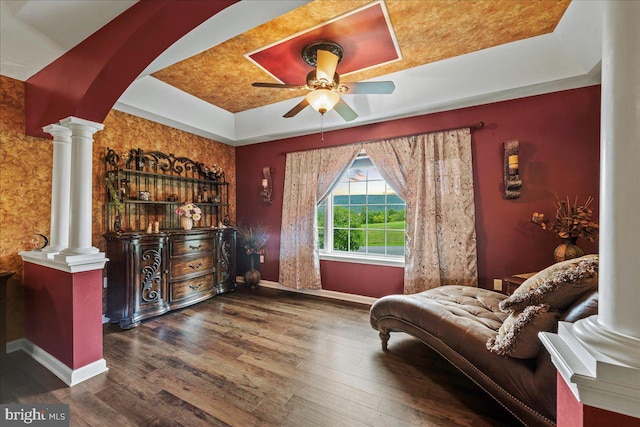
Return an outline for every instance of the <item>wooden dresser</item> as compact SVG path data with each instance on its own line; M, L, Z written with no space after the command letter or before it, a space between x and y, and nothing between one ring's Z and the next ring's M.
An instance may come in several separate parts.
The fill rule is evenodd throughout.
M107 264L107 316L112 323L119 323L124 330L137 326L140 321L176 309L191 305L236 288L235 277L235 260L236 230L232 228L223 229L201 229L185 231L179 230L156 233L115 232L106 234L107 246L107 255L110 260Z
M229 227L229 186L222 171L215 165L209 165L181 156L138 148L119 153L109 148L105 155L106 172L105 176L106 194L105 237L107 244L107 317L125 329L135 327L142 320L202 301L221 293L235 289L235 260L236 230ZM187 203L196 205L200 212L189 230L183 229L181 212Z

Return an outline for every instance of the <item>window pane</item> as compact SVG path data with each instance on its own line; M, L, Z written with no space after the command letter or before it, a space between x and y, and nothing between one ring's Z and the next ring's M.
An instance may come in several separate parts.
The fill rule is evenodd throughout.
M362 182L366 181L366 170L368 169L364 168L356 167L352 166L347 175L349 181L354 182Z
M349 211L348 207L340 206L334 206L333 213L333 227L349 227Z
M385 193L386 185L385 181L381 181L375 180L377 181L368 181L368 204L374 204L385 203Z
M369 228L384 228L385 218L385 205L368 205L368 224Z
M364 240L364 234L362 230L352 229L334 229L334 235L333 233L334 241L334 250L340 251L351 252L357 252L362 245Z
M318 230L319 248L324 250L325 246L325 221L326 201L325 201L318 205L317 213L318 217Z
M351 198L350 202L353 204L365 204L366 202L367 186L366 182L350 182L350 194Z
M391 230L387 232L387 254L392 255L404 255L405 235L404 231L397 231Z
M339 183L335 186L326 202L318 205L318 236L321 246L328 252L335 251L383 256L402 256L404 251L406 207L404 201L390 188L366 154L361 153ZM333 214L331 222L326 224L327 209ZM326 234L333 237L333 244L329 243L330 238L324 241ZM332 247L326 248L327 243Z
M326 202L322 202L324 203L319 204L317 208L318 225L319 229L320 227L324 227L325 220L325 216Z
M349 227L354 228L360 228L365 222L366 217L365 216L366 207L361 206L359 207L351 207L350 212L350 220Z
M334 196L334 203L336 203L335 198L335 196L341 196L348 195L349 193L349 185L348 181L344 181L337 184L332 193Z
M367 169L367 177L369 181L378 180L383 180L382 176L380 174L377 169L378 168L372 167L371 167Z

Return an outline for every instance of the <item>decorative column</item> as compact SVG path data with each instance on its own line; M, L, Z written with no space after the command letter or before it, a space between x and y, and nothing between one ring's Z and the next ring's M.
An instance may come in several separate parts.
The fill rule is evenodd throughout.
M68 384L71 386L108 370L103 355L102 322L102 295L103 267L108 260L103 252L92 246L92 153L93 133L103 129L103 125L69 116L57 125L46 126L44 130L54 136L54 147L51 220L52 246L47 252L37 250L20 253L24 263L24 303L25 317L24 336L19 347ZM67 246L57 253L58 247Z
M71 176L70 225L68 247L62 251L62 255L77 255L98 254L99 250L91 245L92 233L92 174L93 158L92 154L93 134L103 129L103 124L92 122L74 117L70 117L60 121L61 125L71 129L72 153Z
M640 230L637 221L640 210L640 195L637 166L640 162L640 123L638 119L640 100L640 5L639 1L607 1L603 3L604 10L603 35L601 130L599 314L579 321L572 325L561 322L557 335L544 333L540 337L559 372L559 381L564 381L581 408L590 407L606 411L611 425L629 425L619 417L633 417L635 425L640 422L640 368ZM582 409L582 425L597 425L587 415L586 409ZM566 411L559 407L558 427L562 427L561 414L566 418ZM559 403L567 397L562 395L563 384L558 384Z
M53 254L58 253L68 246L69 222L70 185L71 153L71 130L63 126L52 124L47 126L43 127L43 131L53 136L53 156L51 202L51 223L49 245L42 249L42 252Z
M637 185L629 184L639 182L637 167L640 162L640 49L640 1L612 1L604 3L601 129L600 225L599 315L576 323L575 333L580 340L624 363L640 368L640 266L640 229L638 225L638 214L640 210L640 193Z

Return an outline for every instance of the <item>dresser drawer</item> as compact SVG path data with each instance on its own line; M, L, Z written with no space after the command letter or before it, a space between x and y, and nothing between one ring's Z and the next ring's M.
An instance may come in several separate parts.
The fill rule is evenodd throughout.
M214 250L214 239L210 237L195 237L195 238L184 240L177 240L172 242L171 256L179 256L187 254L197 253L202 252L210 252Z
M198 273L210 272L214 270L214 257L212 253L207 253L199 256L185 256L173 259L171 263L170 272L171 278L174 279L193 274Z
M214 274L207 274L207 275L196 277L196 278L187 280L174 282L170 284L170 298L172 302L185 299L191 297L197 297L198 294L203 294L211 291L214 287Z

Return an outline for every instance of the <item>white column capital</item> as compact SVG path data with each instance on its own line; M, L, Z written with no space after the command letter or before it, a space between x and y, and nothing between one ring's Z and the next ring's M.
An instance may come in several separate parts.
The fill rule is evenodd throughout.
M43 132L51 134L53 137L53 143L71 143L71 139L72 131L68 127L62 126L58 124L50 124L42 128Z
M95 134L95 133L104 129L104 124L83 119L72 116L63 119L58 123L62 126L72 129L74 132L74 136L89 136ZM89 135L80 135L80 132L86 133Z

